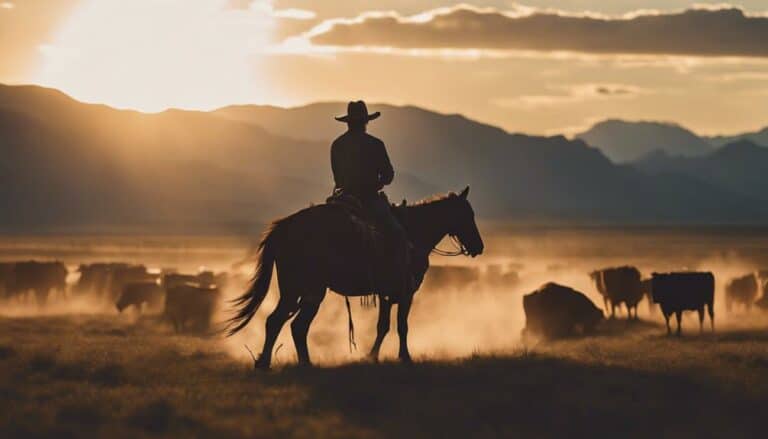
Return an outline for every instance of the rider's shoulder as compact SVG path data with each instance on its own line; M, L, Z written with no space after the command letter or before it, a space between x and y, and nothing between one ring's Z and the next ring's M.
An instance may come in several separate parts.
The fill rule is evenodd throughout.
M384 145L384 142L378 138L368 133L365 133L366 137L369 141L371 143L379 145Z

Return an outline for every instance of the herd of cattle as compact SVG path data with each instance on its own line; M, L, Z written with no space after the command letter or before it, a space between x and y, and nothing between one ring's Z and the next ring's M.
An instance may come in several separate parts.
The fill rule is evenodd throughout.
M208 329L227 283L245 284L225 273L202 271L196 274L181 274L173 270L148 270L145 266L125 263L95 263L78 266L79 279L69 289L67 285L68 269L60 262L23 261L0 264L0 300L33 300L43 305L50 295L88 296L113 305L121 312L132 307L140 312L159 313L178 331L204 331ZM598 293L602 296L605 313L615 318L616 309L624 305L629 319L637 319L637 306L643 299L647 300L650 312L658 304L666 320L667 332L671 334L670 317L676 315L677 333L681 333L681 316L684 311L697 311L702 330L706 311L714 331L715 278L711 272L654 273L650 278L643 279L639 270L631 265L593 271L590 276ZM604 313L585 295L571 288L553 283L548 283L522 298L526 319L525 334L532 333L547 337L557 337L575 333L590 333L604 317ZM481 271L478 267L456 266L433 266L428 272L424 285L425 289L442 290L480 284L491 287L509 287L519 281L517 273L492 264ZM731 279L725 286L725 305L728 312L738 307L748 310L754 306L768 311L768 269Z
M230 279L228 274L205 271L195 274L180 274L172 270L150 271L145 266L123 263L97 263L78 266L79 278L71 288L67 288L68 269L60 262L23 261L0 264L0 298L7 300L24 300L31 296L42 306L54 294L77 297L89 296L103 303L113 303L120 313L131 307L141 312L158 312L171 323L176 331L204 331L208 329L224 288Z
M593 271L590 276L597 290L603 298L605 311L615 318L616 308L625 305L629 319L637 319L637 308L640 301L646 298L651 312L655 303L659 305L666 321L667 333L671 333L670 318L674 313L677 323L677 334L681 334L681 320L683 311L697 311L702 331L706 312L709 316L711 327L714 332L714 314L715 276L710 272L653 273L651 278L642 279L639 269L629 266L624 266ZM603 313L586 295L570 288L553 283L547 283L536 291L523 297L523 305L526 316L525 334L532 333L547 337L560 337L575 333L590 333L604 317ZM733 278L726 284L725 291L726 310L730 311L737 305L749 310L753 305L768 311L768 270Z

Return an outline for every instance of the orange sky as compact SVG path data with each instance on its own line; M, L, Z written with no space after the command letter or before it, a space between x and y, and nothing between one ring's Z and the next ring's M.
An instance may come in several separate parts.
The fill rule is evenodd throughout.
M59 88L82 100L150 111L173 107L209 109L233 103L263 103L293 105L320 100L364 100L417 105L444 112L459 113L512 130L533 133L573 133L605 117L675 121L704 134L730 133L768 126L768 58L748 40L729 43L712 57L699 35L676 32L681 12L691 6L688 1L632 0L599 1L595 0L530 0L522 8L505 1L476 1L460 10L444 0L397 0L346 2L337 1L267 0L20 0L0 2L0 83L38 83ZM526 16L552 13L582 28L584 41L592 41L591 19L609 20L628 41L611 41L616 47L606 54L601 47L567 45L583 36L563 35L547 30L524 44L516 34L505 34L523 26ZM744 13L721 13L724 28L738 32L739 19L762 35L764 0L741 1ZM633 16L652 14L670 22L670 41L644 43L642 23L625 31ZM445 26L469 26L471 20L486 31L452 35L444 31ZM335 19L353 19L346 34L329 32ZM370 10L388 10L387 18L377 20ZM541 50L543 42L557 50ZM511 40L524 47L506 47ZM632 12L663 7L655 12ZM333 41L333 48L322 41Z

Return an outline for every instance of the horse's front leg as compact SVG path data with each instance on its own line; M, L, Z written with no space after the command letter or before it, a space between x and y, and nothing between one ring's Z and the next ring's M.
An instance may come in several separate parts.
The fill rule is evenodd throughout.
M413 294L407 294L398 302L398 315L397 313L398 320L399 350L399 359L405 363L411 363L412 361L407 345L408 325L408 317L413 297Z
M369 354L369 358L373 361L377 362L378 360L380 348L383 341L390 328L391 301L386 296L379 296L379 313L377 327L377 335L372 348Z

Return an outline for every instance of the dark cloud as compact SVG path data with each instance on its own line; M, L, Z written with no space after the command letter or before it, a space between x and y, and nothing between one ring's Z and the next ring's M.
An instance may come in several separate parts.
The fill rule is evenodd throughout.
M619 96L632 94L635 92L627 88L606 86L597 86L595 90L597 94L607 96Z
M516 16L493 10L480 10L463 6L429 13L418 18L405 18L393 15L364 16L356 20L330 22L318 28L312 37L313 43L321 45L346 46L359 46L432 49L477 49L500 50L565 51L601 54L667 54L672 55L768 57L768 17L748 16L738 8L708 9L694 9L672 13L646 13L624 18L567 15L541 11Z

